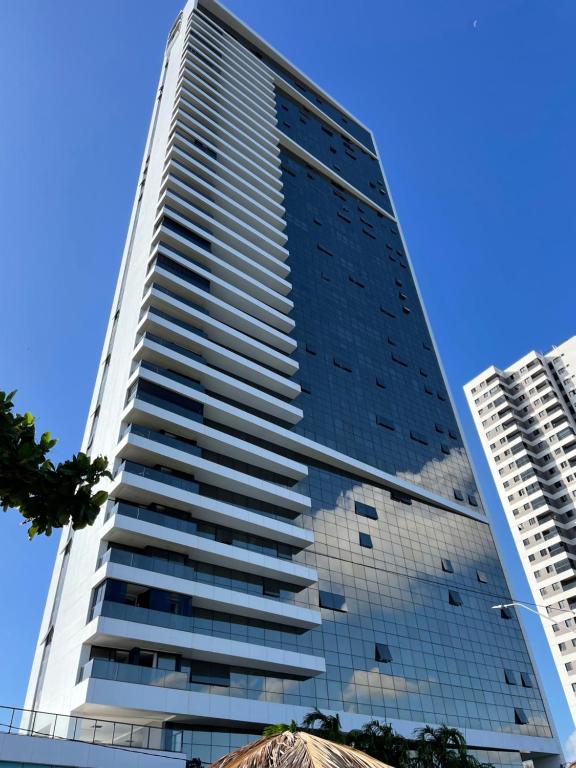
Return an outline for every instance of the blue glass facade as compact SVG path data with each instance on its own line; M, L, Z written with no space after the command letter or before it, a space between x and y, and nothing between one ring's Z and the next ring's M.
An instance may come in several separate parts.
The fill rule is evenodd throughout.
M276 104L279 129L317 159L344 179L382 208L392 215L392 208L384 180L376 157L329 125L310 111L304 104L296 102L280 88L276 88ZM370 229L369 223L365 228Z
M468 505L478 508L477 491L407 260L395 221L366 205L284 149L282 163L296 337L304 419L294 429L308 437L387 472L404 477L451 499L459 490Z

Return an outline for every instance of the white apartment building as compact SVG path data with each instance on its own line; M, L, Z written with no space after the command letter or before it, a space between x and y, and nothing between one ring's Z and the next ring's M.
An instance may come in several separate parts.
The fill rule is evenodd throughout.
M542 622L572 714L576 721L576 502L576 335L545 354L533 351L505 369L490 367L465 386L465 391L486 456L538 610L543 617Z

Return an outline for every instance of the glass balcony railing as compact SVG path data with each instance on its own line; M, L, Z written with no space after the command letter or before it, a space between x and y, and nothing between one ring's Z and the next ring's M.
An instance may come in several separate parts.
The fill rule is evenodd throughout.
M268 542L258 537L250 538L248 534L237 534L225 528L220 529L214 525L196 521L191 518L182 518L158 511L122 502L119 502L109 508L106 519L115 514L123 515L205 538L252 551L265 555L285 560L292 560L292 547L274 542ZM220 534L221 529L226 536Z
M78 716L59 714L2 706L0 706L0 732L17 735L59 739L101 745L112 745L116 747L181 752L180 745L175 744L172 731L159 727Z
M135 398L156 406L176 414L182 415L186 418L191 419L200 423L203 423L203 416L199 413L176 403L170 402L163 398L153 394L138 389L135 394Z
M188 675L183 672L165 670L115 662L94 658L81 668L80 680L91 678L97 678L122 682L148 685L166 688L173 688L184 690L188 688Z
M209 313L206 309L195 302L191 301L157 283L153 283L151 287L152 289L169 297L172 298L188 307L205 315L209 315Z
M98 562L99 567L109 562L167 575L183 579L269 599L286 603L294 603L295 592L283 588L280 584L255 576L242 574L227 568L204 563L187 563L178 562L162 557L133 552L113 547L101 556Z
M132 424L123 432L122 437L131 434L146 438L151 440L187 453L198 456L202 456L202 449L198 446L190 442L172 435L167 434L146 428L136 424Z
M145 466L132 461L125 461L120 466L117 473L124 472L137 475L155 481L167 484L180 489L194 493L199 493L199 484L193 480L180 477L176 474L171 474L170 472Z
M181 631L251 643L258 645L302 652L302 630L246 617L231 615L195 608L196 616L189 616L106 600L102 600L93 606L90 616L91 621L100 616L170 629L174 631Z
M184 375L160 366L155 365L147 361L143 360L140 363L140 367L176 381L196 390L201 392L205 391L203 386L198 382L191 378ZM166 407L171 404L169 402Z
M178 326L191 333L202 338L207 339L208 337L204 331L192 325L154 307L150 307L148 311L150 315L164 319L173 324Z
M191 359L200 363L205 363L203 357L186 348L185 348L178 344L166 340L152 333L146 332L143 337L145 341L150 341Z
M109 600L103 600L95 605L91 612L91 620L100 616L168 628L169 629L190 632L194 632L195 628L194 617L187 616L116 602Z

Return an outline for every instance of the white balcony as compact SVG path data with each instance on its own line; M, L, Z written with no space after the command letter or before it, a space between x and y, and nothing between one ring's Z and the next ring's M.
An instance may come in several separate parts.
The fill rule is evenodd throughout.
M163 205L169 206L172 213L177 212L182 218L185 226L192 224L205 231L209 229L213 253L283 295L290 293L291 285L287 280L291 268L285 262L289 252L282 247L263 239L255 232L217 206L208 198L194 194L192 190L182 189L187 195L187 199L177 190L183 186L176 184L174 189L166 187L159 197L159 213ZM252 238L245 237L241 231ZM254 240L258 240L262 244L257 244Z
M272 504L284 509L297 513L306 512L310 507L311 503L309 498L293 491L287 487L272 483L204 458L198 454L187 452L185 442L182 449L161 443L150 437L146 437L129 431L119 440L116 456L147 465L158 464L193 475L196 482L204 483L211 486L221 488Z
M170 629L101 616L91 621L86 627L83 636L83 642L93 645L105 645L120 648L128 648L141 645L170 653L183 652L195 659L212 663L227 664L277 673L295 674L309 676L315 676L325 671L325 662L322 657L234 640Z
M232 172L216 159L205 154L196 146L187 144L185 151L176 145L173 139L168 143L166 167L172 159L197 176L205 176L213 186L231 196L254 213L258 217L273 226L280 223L285 226L284 216L285 210L282 204L282 196L273 196L258 189L236 173ZM181 111L176 111L177 120L194 129L194 123Z
M139 334L149 331L186 348L203 358L206 364L259 387L263 387L271 394L294 400L300 393L300 385L285 376L275 372L205 337L200 329L197 330L187 324L183 327L178 319L171 320L159 314L151 307L143 315L138 327Z
M164 222L157 226L152 242L153 248L161 242L179 251L185 259L188 255L193 261L209 270L212 277L217 278L238 289L280 314L289 314L293 308L293 302L284 295L291 291L291 284L275 275L238 252L231 249L200 224L176 212L163 208L157 219L158 224L163 216L168 217L185 229L181 232L177 232ZM214 245L210 250L195 242L195 236ZM251 277L252 271L258 277Z
M157 284L182 296L183 301L192 301L208 309L211 317L220 320L225 324L246 334L285 353L290 353L297 347L294 339L243 310L238 304L251 306L240 296L236 304L219 298L214 293L210 293L182 277L178 276L156 264L148 276L147 285L148 289L153 284ZM210 279L210 273L204 272L206 279ZM184 265L186 261L179 261ZM170 257L175 259L170 253Z
M270 346L263 344L256 339L239 331L235 328L216 319L202 307L188 302L174 294L168 293L159 286L155 288L153 284L144 295L142 309L146 310L151 305L169 314L178 320L192 324L206 334L209 339L224 347L235 350L242 355L288 376L292 376L297 373L299 366L295 360L279 352Z
M112 498L121 498L133 503L147 505L154 503L176 508L188 512L198 519L295 546L305 546L313 540L313 534L298 526L242 507L205 496L193 491L187 490L128 471L122 471L117 474L109 489Z
M198 561L217 565L239 571L304 587L317 583L317 574L315 570L299 563L250 550L211 539L187 531L182 527L176 528L162 522L172 523L168 515L144 509L130 508L130 513L143 515L136 517L124 513L122 503L112 506L111 513L102 527L101 536L102 540L129 546L154 546L180 552ZM305 545L309 546L311 542L306 540Z
M320 612L299 606L263 597L248 594L139 568L108 562L95 571L92 581L93 588L97 586L105 579L112 579L136 584L192 597L194 606L210 610L272 622L305 629L310 629L321 625Z
M186 203L194 210L200 206L210 214L212 228L216 227L220 237L229 245L242 251L242 246L245 242L250 257L280 275L286 277L291 269L284 263L290 253L279 241L285 241L286 236L276 230L268 230L267 235L263 234L261 225L257 227L252 218L248 224L245 210L239 209L242 219L230 212L230 201L222 198L223 205L217 204L214 199L214 190L209 187L201 191L199 183L189 185L174 177L169 175L161 191L172 197L174 208L179 204ZM184 207L184 213L189 213L189 207Z
M308 470L306 465L227 433L169 410L135 397L126 407L122 416L123 422L136 424L158 430L163 429L195 440L200 449L204 448L269 471L288 478L298 480L307 476Z
M290 424L298 423L303 415L301 409L274 396L219 371L194 358L193 353L184 354L154 340L143 338L136 346L134 352L134 360L146 360L152 364L167 368L200 382L216 396L220 395L261 412L264 417L268 415Z

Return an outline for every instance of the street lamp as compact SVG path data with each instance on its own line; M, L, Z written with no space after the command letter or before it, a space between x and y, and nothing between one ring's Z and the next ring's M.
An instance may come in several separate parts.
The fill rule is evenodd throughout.
M521 607L537 615L542 618L545 618L553 622L559 620L560 617L552 618L549 615L541 613L537 610L524 602L514 601L506 604L500 604L492 606L492 609L503 609L513 607ZM576 610L560 608L551 608L545 610L558 611L564 614L569 614L570 617L576 617ZM538 606L543 608L545 606Z

